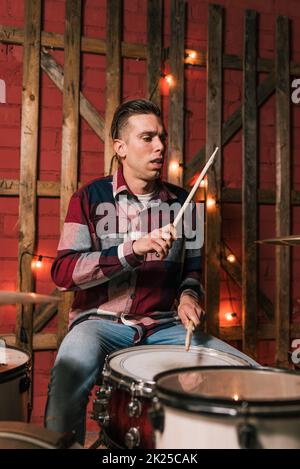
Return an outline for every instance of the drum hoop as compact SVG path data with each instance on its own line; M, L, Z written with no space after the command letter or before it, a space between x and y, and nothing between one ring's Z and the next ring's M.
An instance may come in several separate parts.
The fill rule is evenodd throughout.
M262 417L269 419L273 419L285 417L294 418L300 418L300 408L299 404L294 406L292 405L287 406L283 409L278 406L274 408L271 402L269 407L265 406L262 408L253 406L249 407L244 407L244 404L248 405L248 402L240 402L240 408L234 408L230 406L226 406L221 400L211 402L207 399L203 398L197 400L197 402L187 402L182 397L180 398L168 395L166 399L160 392L157 392L157 396L162 404L164 404L168 407L174 408L178 410L190 412L194 414L209 415L213 415L214 418L239 418Z
M134 378L126 377L119 372L115 371L114 375L108 374L110 370L108 372L104 378L104 382L108 382L112 381L119 388L128 391L129 389L134 396L150 397L153 395L155 382L151 381L138 380Z
M13 439L33 444L41 448L50 449L67 449L73 447L73 444L78 445L75 441L75 435L72 433L59 433L45 428L41 428L34 424L16 421L0 421L0 438L9 439Z
M156 384L156 395L163 404L168 405L177 409L203 414L214 414L214 416L227 417L232 417L263 416L267 418L278 418L279 416L296 417L300 417L300 399L281 400L269 401L261 401L250 399L238 401L234 401L224 398L185 395L177 391L167 390L162 387L159 383L159 379L171 374L175 374L179 372L191 372L197 370L231 370L235 371L240 369L252 372L257 371L268 371L279 373L294 374L289 371L268 367L250 368L252 367L226 367L220 366L210 367L192 367L180 368L163 372L158 374L154 377Z
M112 368L110 364L111 360L117 356L125 354L129 352L133 353L134 350L137 350L137 347L130 347L121 349L107 356L104 377L104 381L112 381L118 385L122 389L126 390L130 389L134 395L146 397L152 397L155 390L155 379L149 380L138 379L131 376L124 375L123 373ZM182 345L147 345L143 346L138 346L139 348L147 351L162 350L185 351L185 347ZM205 351L206 355L215 355L213 356L224 355L234 357L234 355L229 353L202 346L191 346L189 350L193 352ZM161 374L177 370L183 370L183 368L173 368L158 374ZM252 366L249 364L244 366L240 366L240 368L248 367ZM223 368L231 368L229 365ZM232 368L239 368L239 365ZM210 368L205 366L204 366L201 368Z
M20 434L18 433L14 433L2 431L0 431L0 439L11 439L19 441L24 442L37 446L38 448L45 449L56 449L54 446L45 441L36 439L36 438L25 435Z
M30 371L31 367L31 358L28 352L13 346L7 346L6 349L12 349L22 353L27 356L28 360L24 363L17 366L8 370L4 370L4 371L0 373L0 384L10 381L16 378L17 378L25 373Z

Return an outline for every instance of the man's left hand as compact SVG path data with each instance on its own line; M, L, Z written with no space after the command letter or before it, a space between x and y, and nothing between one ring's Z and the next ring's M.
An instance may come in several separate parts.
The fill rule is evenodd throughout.
M182 294L180 300L178 307L178 314L183 324L187 329L189 320L192 320L195 327L197 327L200 323L202 316L205 314L204 311L197 301L193 296L186 294Z

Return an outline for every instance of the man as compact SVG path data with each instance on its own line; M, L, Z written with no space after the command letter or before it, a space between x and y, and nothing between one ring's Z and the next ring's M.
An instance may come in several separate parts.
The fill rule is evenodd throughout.
M78 442L84 442L86 408L90 392L103 366L105 357L115 350L135 345L166 344L185 344L186 328L191 319L197 328L203 313L201 305L203 295L200 282L200 246L192 246L187 250L187 240L184 234L178 236L171 222L159 224L162 205L166 210L175 204L181 206L188 195L182 188L162 182L161 175L163 167L166 137L159 108L146 99L124 102L115 112L111 128L114 150L120 165L114 176L95 180L75 193L71 199L52 272L53 280L61 290L75 290L75 296L70 315L70 329L60 347L52 373L45 416L45 426L57 432L75 431ZM245 358L245 355L221 341L202 332L198 328L192 337L192 345L201 345L232 353ZM254 361L246 357L251 364L255 365Z

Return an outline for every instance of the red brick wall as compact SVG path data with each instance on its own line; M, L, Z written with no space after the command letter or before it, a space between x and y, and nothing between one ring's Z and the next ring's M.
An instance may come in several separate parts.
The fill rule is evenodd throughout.
M292 58L300 61L300 17L298 0L218 0L226 8L225 49L226 53L243 55L243 26L245 9L252 8L259 12L259 52L261 57L274 58L275 17L280 13L292 18ZM19 179L20 128L22 67L22 46L0 44L0 78L6 82L6 104L0 104L0 179ZM39 180L60 180L62 103L62 95L45 74L41 76L41 103ZM206 74L204 69L189 67L186 71L186 156L187 162L205 142ZM0 197L0 289L16 289L17 281L18 198L14 197ZM259 182L261 188L275 188L275 101L273 96L260 110L260 159ZM105 57L85 53L82 57L82 91L100 113L104 116L105 82ZM59 201L55 199L40 199L38 205L38 241L37 252L47 256L54 256L58 240L59 226ZM85 182L99 174L103 175L103 144L82 120L80 146L80 180ZM206 50L208 0L187 0L186 47ZM43 415L50 370L55 356L53 352L36 352L35 357L35 395L32 421L41 423ZM129 42L146 43L146 0L124 0L124 39ZM124 61L123 99L146 96L146 64L142 61L128 59ZM242 135L240 131L224 149L224 184L230 187L241 187L242 169L241 159ZM106 29L106 0L85 0L83 35L105 39ZM224 219L223 236L231 248L241 256L241 206L224 206ZM242 71L225 71L224 106L224 120L241 104L242 86ZM270 299L274 301L274 248L265 246L260 249L260 285ZM64 0L46 0L44 10L44 31L64 33ZM23 0L0 0L0 24L23 28L24 15ZM300 105L292 105L293 129L293 188L300 191L300 171L297 156L300 146L299 128L300 124ZM238 314L235 324L240 324L241 298L240 290L222 273L222 290L221 297L225 308L230 307L228 283L234 308ZM296 248L293 253L293 321L300 321L300 298L297 287L300 277L299 253ZM260 238L275 236L274 207L260 207ZM37 274L36 292L49 293L54 287L50 278L50 261L45 261L43 269ZM13 306L0 307L0 332L13 332L15 323L15 311ZM274 343L270 341L261 341L258 348L260 363L273 364L274 356ZM165 0L165 27L164 46L169 45L170 1ZM299 213L300 208L293 208L293 233L300 233ZM168 92L164 87L162 102L165 120L167 124ZM50 51L59 63L63 65L63 51ZM57 323L55 318L47 327L46 331L54 331ZM88 429L93 426L88 418ZM263 313L259 311L259 316L263 321Z

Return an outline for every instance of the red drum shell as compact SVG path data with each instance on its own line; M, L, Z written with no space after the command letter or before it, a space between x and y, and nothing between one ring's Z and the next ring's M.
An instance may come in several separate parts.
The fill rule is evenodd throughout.
M103 374L103 395L108 391L108 398L104 399L106 407L104 413L109 417L107 425L102 425L101 430L108 446L116 448L124 448L128 446L126 442L126 435L131 432L138 436L136 443L133 447L149 449L154 447L154 437L153 428L149 416L149 411L152 406L152 399L155 395L155 387L154 376L161 372L187 366L242 366L249 367L249 363L243 359L227 353L203 347L191 347L188 353L183 346L159 345L141 346L123 349L110 355L107 359ZM134 398L139 402L141 411L139 416L129 416L128 407ZM97 419L96 411L93 417Z

